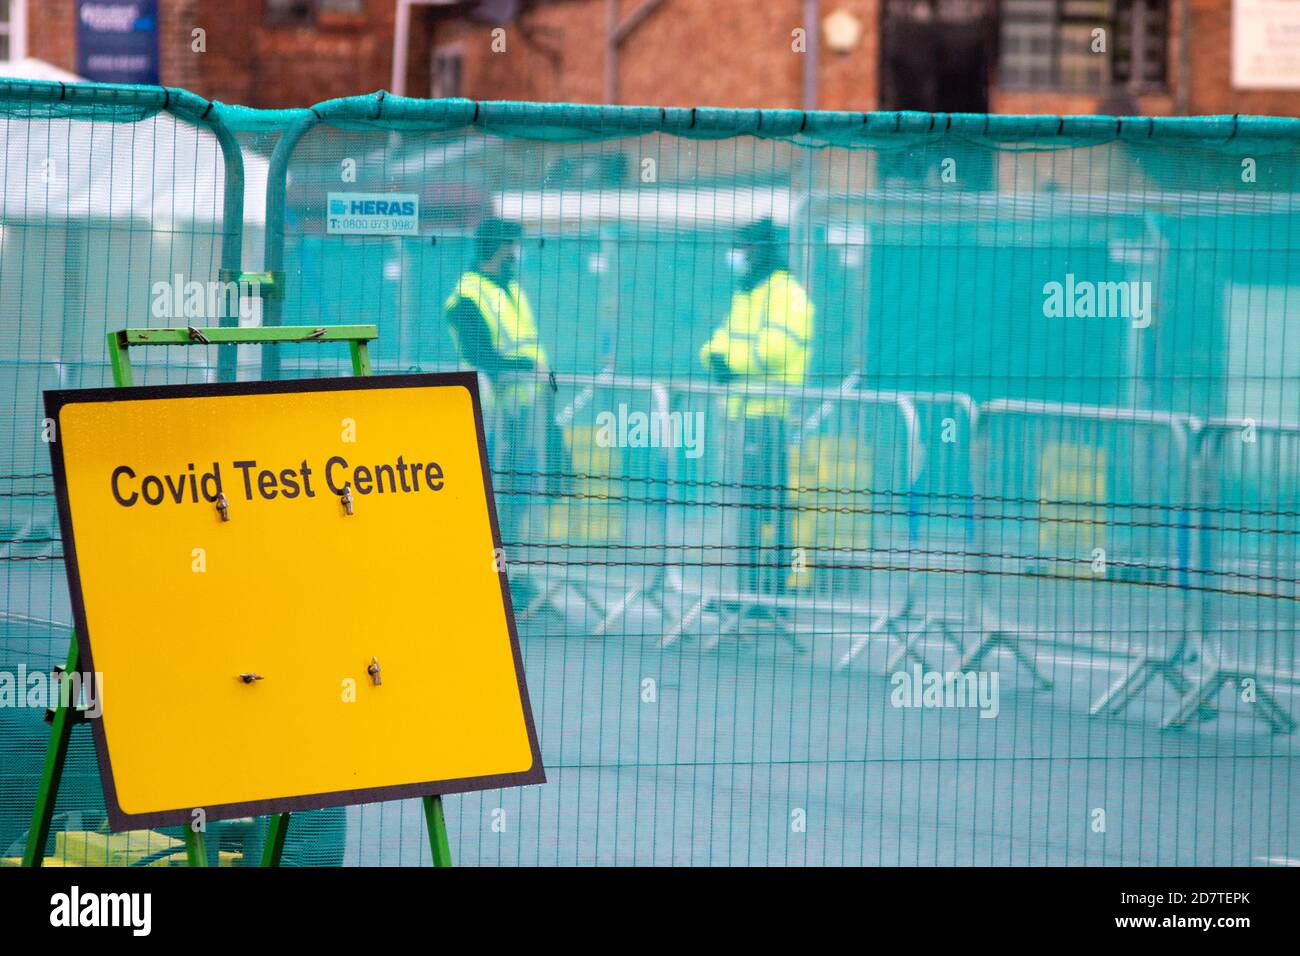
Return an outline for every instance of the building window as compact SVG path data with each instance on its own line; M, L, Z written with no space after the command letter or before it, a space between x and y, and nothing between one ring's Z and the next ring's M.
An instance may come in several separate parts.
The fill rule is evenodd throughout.
M26 58L26 0L0 0L0 62L20 60Z
M266 19L269 24L277 26L308 26L316 24L317 14L347 14L358 15L365 12L365 0L266 0Z
M1008 89L1046 89L1099 93L1118 86L1137 92L1164 88L1167 80L1168 0L1003 0L999 85Z
M433 53L431 67L431 98L454 98L463 96L463 47L459 44L439 47Z

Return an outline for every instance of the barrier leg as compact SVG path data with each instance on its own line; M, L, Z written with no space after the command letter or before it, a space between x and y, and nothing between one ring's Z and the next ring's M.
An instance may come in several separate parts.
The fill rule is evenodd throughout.
M1105 714L1118 714L1149 684L1156 674L1156 669L1146 657L1142 656L1138 658L1126 672L1090 708L1090 714L1095 716Z
M602 609L606 616L592 633L596 636L602 636L625 615L628 609L639 600L654 606L664 619L670 616L662 595L668 586L663 569L656 569L647 583L633 588L606 608Z
M870 639L871 634L875 632L881 621L873 623L865 633L855 638L850 647L841 657L836 666L836 670L841 670L847 667L866 647Z
M836 662L835 671L843 670L864 650L874 636L884 634L898 643L885 664L886 673L891 674L900 664L910 660L929 670L929 664L916 647L928 635L935 633L960 653L964 654L964 642L952 630L955 619L937 614L931 614L919 620L910 594L903 608L897 611L887 611L876 616L865 632L855 638L848 650Z
M703 611L708 599L701 596L684 616L665 634L659 643L659 649L665 649L671 646L679 640L686 628L693 624Z
M733 626L739 631L745 617L743 609L739 610L732 604L727 604L722 607L718 625L717 632L706 639L703 645L703 649L710 650L717 646L723 634L731 630Z
M1185 695L1179 705L1163 724L1162 729L1181 728L1189 722L1193 714L1213 705L1214 699L1226 685L1233 684L1239 687L1247 680L1252 681L1255 698L1252 714L1269 724L1274 733L1290 734L1296 730L1296 724L1289 714L1261 684L1256 675L1217 669L1193 691Z
M952 633L949 619L938 616L928 616L921 623L920 627L905 633L905 637L901 638L902 642L887 662L886 668L891 674L900 665L910 659L920 665L923 670L930 670L928 663L916 649L916 644L933 631L937 631L941 639L956 649L959 654L964 654L964 648L960 638Z
M1040 689L1046 690L1052 688L1052 682L1039 671L1034 660L1023 650L1017 637L1004 630L987 631L984 639L960 662L958 670L965 671L978 668L988 654L1000 647L1008 651L1022 666L1028 672Z
M1178 662L1140 655L1130 667L1090 709L1090 716L1118 715L1147 687L1156 676L1162 676L1180 698L1180 706L1192 694L1193 684L1182 672ZM1218 713L1210 701L1199 700L1199 715L1201 720L1213 719ZM1163 726L1172 726L1172 717Z
M1260 686L1257 679L1254 691L1256 695L1255 705L1262 713L1262 718L1268 722L1275 733L1288 734L1294 733L1297 726L1295 721L1285 709L1280 705L1272 694Z
M868 645L872 637L882 634L891 637L900 642L900 646L889 659L885 670L890 671L901 661L910 657L924 666L925 662L913 651L913 645L920 634L910 635L901 633L896 626L897 622L905 619L910 612L910 595L905 604L904 610L896 614L886 611L880 614L873 620L864 633L855 639L849 649L841 657L836 666L836 670L841 670L848 666Z
M928 615L922 623L922 633L927 633L933 630L937 630L941 638L960 653L964 653L964 644L959 634L955 634L952 629L955 619L947 616L939 615Z
M629 606L641 597L642 590L639 586L628 592L620 599L614 602L607 610L604 618L593 632L593 636L601 636L623 616Z

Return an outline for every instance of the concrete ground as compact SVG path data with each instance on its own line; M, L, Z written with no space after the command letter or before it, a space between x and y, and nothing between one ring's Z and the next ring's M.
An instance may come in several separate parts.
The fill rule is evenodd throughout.
M984 672L998 675L997 716L984 719L977 708L895 707L884 663L891 644L877 639L844 670L834 666L864 624L830 615L798 615L800 652L761 621L723 636L715 620L703 615L694 631L666 650L657 646L666 626L657 613L636 604L606 638L594 638L580 609L563 605L569 618L547 609L521 624L526 670L549 780L545 786L449 797L445 803L455 858L462 864L891 865L1300 865L1300 735L1273 735L1230 690L1222 693L1218 717L1176 732L1158 729L1177 698L1155 684L1119 717L1090 717L1087 709L1124 670L1128 659L1035 642L1031 650L1053 689L1042 690L1005 654L985 663ZM48 666L65 653L68 615L58 562L6 563L8 607L0 621L0 665ZM344 864L408 865L429 860L419 802L405 801L334 812L341 826ZM2 713L0 823L4 832L25 829L46 727L32 711ZM80 730L72 764L79 776L60 808L97 805L88 736ZM313 860L314 822L326 819L319 812L294 818L300 859ZM934 640L917 645L934 670L954 668L955 657ZM1000 610L1030 621L1042 617L1023 595ZM1300 699L1283 687L1278 700L1299 715Z

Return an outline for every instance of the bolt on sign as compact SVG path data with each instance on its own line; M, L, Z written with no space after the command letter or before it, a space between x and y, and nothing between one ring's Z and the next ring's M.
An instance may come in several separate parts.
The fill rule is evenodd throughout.
M93 727L111 822L116 830L189 822L196 808L214 819L545 782L505 575L495 558L501 546L475 377L460 373L46 392L47 415L57 423L52 457L81 668L102 675L103 710Z

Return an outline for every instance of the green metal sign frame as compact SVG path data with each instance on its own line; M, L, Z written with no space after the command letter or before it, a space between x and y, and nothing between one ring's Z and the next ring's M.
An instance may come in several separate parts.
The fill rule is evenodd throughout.
M107 344L115 387L128 387L134 384L129 349L141 346L211 345L234 346L245 344L270 345L318 342L347 342L354 376L372 375L368 344L379 336L376 325L317 326L293 326L246 328L211 328L159 329L129 328L107 334ZM73 726L88 720L61 694L52 715L50 737L23 858L23 866L40 867L43 862ZM439 868L453 865L441 797L429 794L422 799L433 862ZM260 863L267 868L280 865L291 817L287 812L271 815ZM190 866L206 866L211 862L204 831L188 826L184 829L186 860ZM78 664L78 645L73 634L64 672L72 675Z

